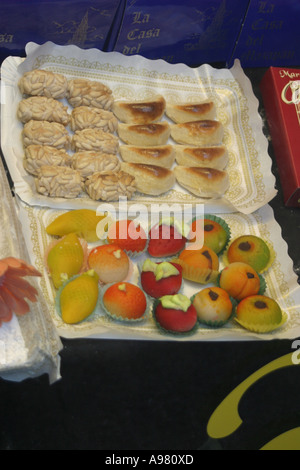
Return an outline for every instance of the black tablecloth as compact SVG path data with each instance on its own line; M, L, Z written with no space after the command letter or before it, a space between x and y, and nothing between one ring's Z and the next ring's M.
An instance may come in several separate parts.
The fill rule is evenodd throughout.
M233 434L219 439L212 439L207 432L207 423L212 413L222 400L239 384L262 366L292 351L292 341L286 340L233 342L214 342L194 343L81 339L63 341L64 348L61 353L61 380L50 386L46 376L15 383L0 380L0 450L105 450L108 457L123 452L132 455L141 451L195 452L201 450L257 450L275 437L300 425L300 367L286 367L265 376L246 391L240 403L239 412L243 423ZM273 162L272 171L276 177L278 194L270 204L274 210L275 217L282 228L282 235L288 245L289 254L293 261L295 272L300 275L300 248L299 239L300 209L288 209L284 205L271 139L268 149ZM259 110L265 122L264 131L269 138L269 134L259 87L259 83L266 69L245 70L252 83L260 104Z

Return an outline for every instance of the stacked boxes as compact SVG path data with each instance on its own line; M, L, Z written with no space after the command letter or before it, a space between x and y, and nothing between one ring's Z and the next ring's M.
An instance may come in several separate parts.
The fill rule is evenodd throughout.
M298 25L300 24L300 0L184 0L119 0L1 0L0 9L0 62L9 55L25 56L25 44L31 41L41 44L51 41L59 45L74 44L83 48L97 48L104 51L117 51L128 56L138 54L150 59L163 59L170 63L184 63L191 67L197 67L204 63L208 63L214 66L231 66L235 58L239 58L243 67L293 66L300 64L300 50L297 46Z
M251 0L245 21L232 59L239 58L243 67L296 66L300 64L300 49L298 45L300 17L300 0Z
M31 41L42 44L49 40L60 45L74 44L83 48L90 48L95 47L104 51L121 0L96 0L92 1L78 0L1 0L0 9L0 61L10 55L25 56L25 44Z
M150 59L163 59L170 63L184 63L191 67L198 66L204 63L217 64L225 64L229 61L239 33L248 5L248 0L188 0L184 2L178 0L127 0L123 21L120 29L115 50L126 55L133 55L138 54Z
M293 69L281 67L270 67L261 82L261 90L271 135L284 198L285 205L289 207L300 207L300 69Z

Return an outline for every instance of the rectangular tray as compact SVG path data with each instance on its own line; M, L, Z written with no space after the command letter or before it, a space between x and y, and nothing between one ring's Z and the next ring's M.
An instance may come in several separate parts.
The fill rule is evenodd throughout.
M22 125L16 118L17 107L22 97L18 88L18 81L23 73L34 68L41 68L61 73L68 77L82 77L103 82L112 89L115 99L143 99L148 96L160 93L168 100L178 102L211 99L217 104L217 119L221 121L225 129L224 141L229 153L229 163L227 169L231 185L223 198L213 200L197 198L176 184L172 190L160 196L152 197L137 193L131 201L145 204L162 203L193 204L204 203L212 213L237 212L250 213L262 207L276 196L275 179L271 171L271 159L268 153L268 142L263 132L262 120L258 112L258 101L253 92L251 84L237 61L231 69L216 69L206 65L193 69L183 64L172 65L160 60L151 61L140 56L128 57L116 52L105 53L95 49L83 50L75 46L58 46L50 42L41 46L30 42L26 47L27 58L9 57L3 63L1 69L1 89L2 103L1 112L2 150L13 181L16 193L26 204L65 209L85 207L97 207L98 203L85 196L70 200L45 197L36 192L33 177L26 173L23 166L24 153L21 137Z

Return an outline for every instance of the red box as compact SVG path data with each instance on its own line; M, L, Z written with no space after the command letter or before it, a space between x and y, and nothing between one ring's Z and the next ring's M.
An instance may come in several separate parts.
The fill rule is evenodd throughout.
M284 198L284 202L287 207L300 207L300 69L296 69L276 67L270 67L262 79L260 86L273 145Z

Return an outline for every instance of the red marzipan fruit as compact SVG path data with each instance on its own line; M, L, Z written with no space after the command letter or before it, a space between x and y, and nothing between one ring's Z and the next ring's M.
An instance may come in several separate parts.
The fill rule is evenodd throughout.
M156 225L150 230L149 234L149 238L148 251L151 256L155 257L159 257L175 255L184 248L187 241L187 239L178 232L174 226L159 224L161 225Z
M195 308L192 303L187 311L180 310L174 309L170 309L163 307L161 303L159 303L156 308L155 314L156 320L160 325L164 329L172 332L183 333L188 332L192 330L196 324L197 320L197 313Z
M141 273L141 284L144 291L149 295L154 298L159 298L165 295L173 295L177 293L180 289L182 282L182 267L175 263L171 263L179 272L179 274L170 276L166 278L163 278L157 281L153 272L149 271L145 271Z

